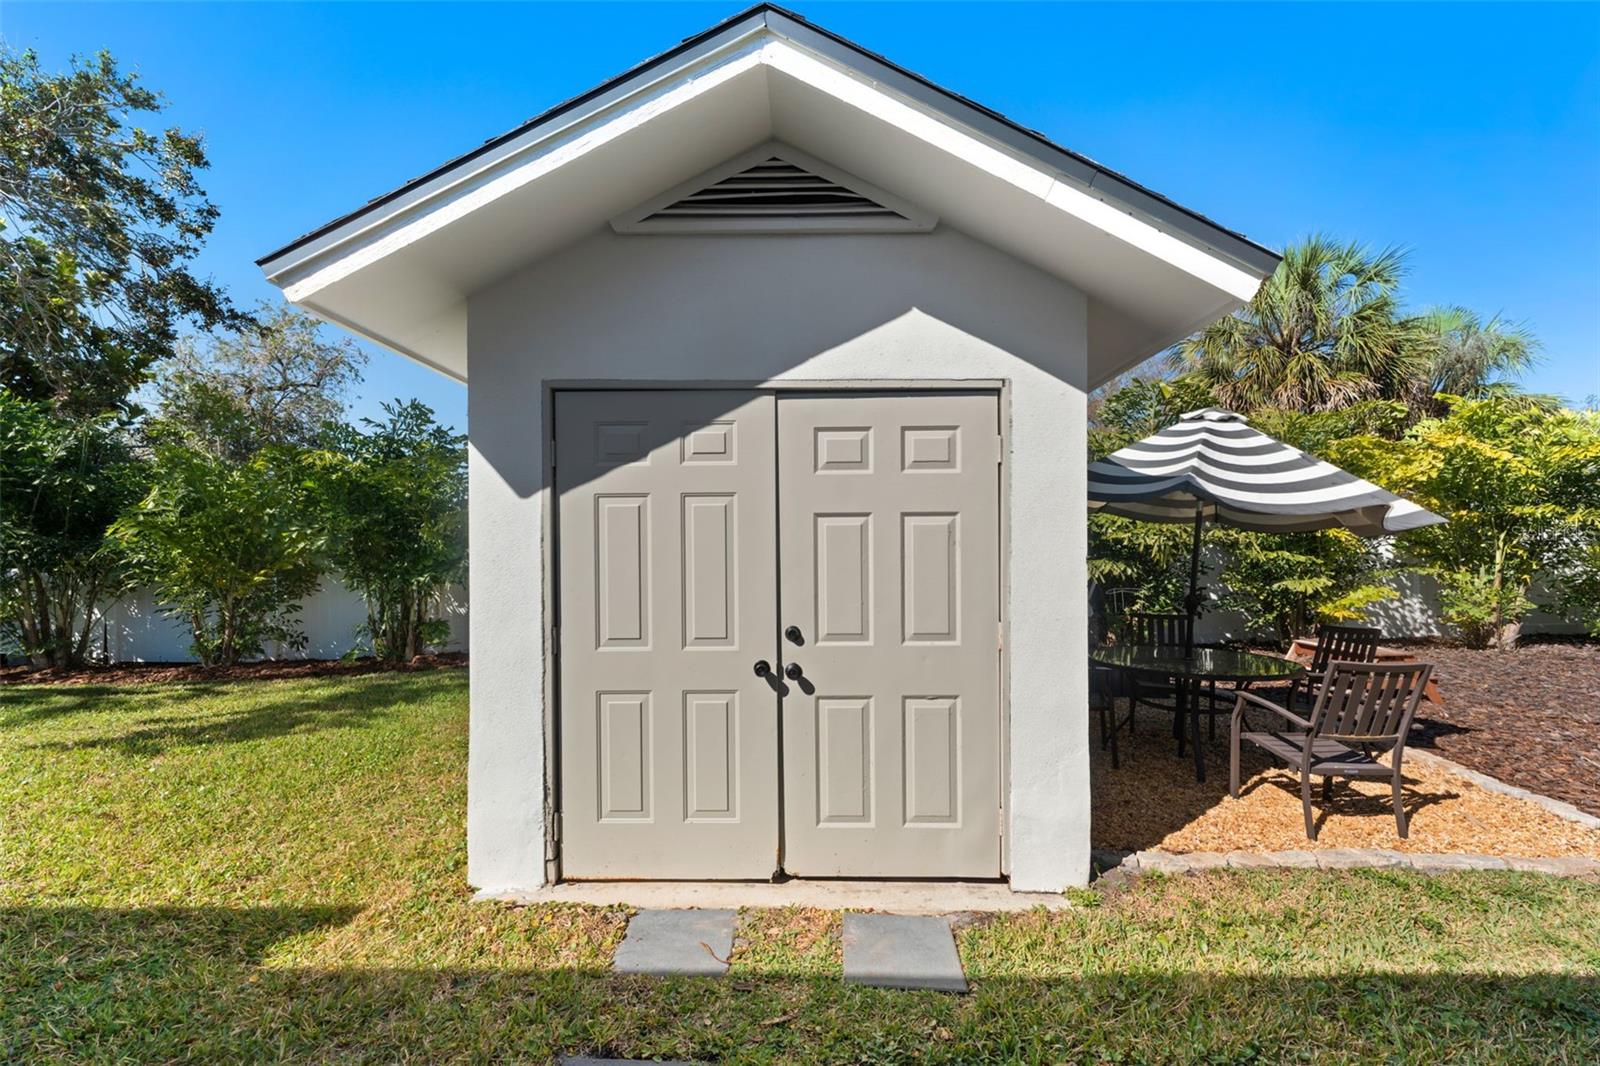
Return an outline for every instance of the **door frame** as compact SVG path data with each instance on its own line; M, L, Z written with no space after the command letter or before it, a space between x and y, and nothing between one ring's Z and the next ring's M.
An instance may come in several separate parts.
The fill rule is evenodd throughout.
M996 395L1001 452L998 474L998 614L999 784L1000 876L1010 874L1010 738L1011 734L1010 681L1010 506L1011 380L981 377L972 379L786 378L773 380L716 379L547 379L541 382L543 495L541 541L543 600L542 658L543 662L544 808L542 823L546 884L562 883L560 744L560 665L557 653L560 621L559 534L559 495L556 489L556 393L584 391L706 391L711 390L785 392L889 392L906 393L990 392Z

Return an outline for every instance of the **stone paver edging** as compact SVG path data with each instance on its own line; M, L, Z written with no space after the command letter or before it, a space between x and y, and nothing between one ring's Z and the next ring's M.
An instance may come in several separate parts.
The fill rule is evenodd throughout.
M1600 829L1600 818L1586 812L1571 804L1502 781L1454 762L1432 752L1407 747L1405 757L1459 776L1487 791L1526 800L1562 818L1593 829Z
M1577 857L1512 857L1466 854L1407 853L1388 849L1333 848L1316 850L1289 850L1260 853L1243 851L1174 853L1151 850L1136 852L1095 851L1093 861L1102 877L1114 872L1134 876L1146 873L1181 874L1220 869L1315 869L1396 868L1431 874L1470 870L1512 870L1570 877L1600 874L1600 860Z

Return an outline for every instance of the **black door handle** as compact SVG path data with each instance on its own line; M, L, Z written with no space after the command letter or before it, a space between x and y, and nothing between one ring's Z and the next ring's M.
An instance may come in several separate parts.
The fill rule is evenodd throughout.
M797 663L791 662L784 668L784 674L790 681L797 681L802 677L803 673L801 666Z
M802 645L804 642L802 633L798 626L790 625L784 631L785 638L795 645Z
M755 676L764 678L770 675L772 671L770 664L766 659L756 661L753 668Z

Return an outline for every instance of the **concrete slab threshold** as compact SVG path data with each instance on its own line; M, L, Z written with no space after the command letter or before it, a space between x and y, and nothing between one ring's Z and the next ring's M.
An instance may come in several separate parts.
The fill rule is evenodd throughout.
M1071 905L1061 894L1014 892L1005 884L985 882L844 881L793 880L782 883L724 882L569 882L533 889L478 893L477 899L522 904L558 902L651 909L804 907L831 910L875 910L910 915L940 915L968 912L992 913L1024 911L1039 907L1054 910L1070 909Z

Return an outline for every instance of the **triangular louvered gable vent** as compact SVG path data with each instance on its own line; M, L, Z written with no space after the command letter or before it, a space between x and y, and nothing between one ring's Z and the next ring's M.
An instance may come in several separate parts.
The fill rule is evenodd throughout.
M787 232L924 232L933 228L937 219L887 193L786 146L772 143L749 152L611 221L619 233L714 232L770 233Z

